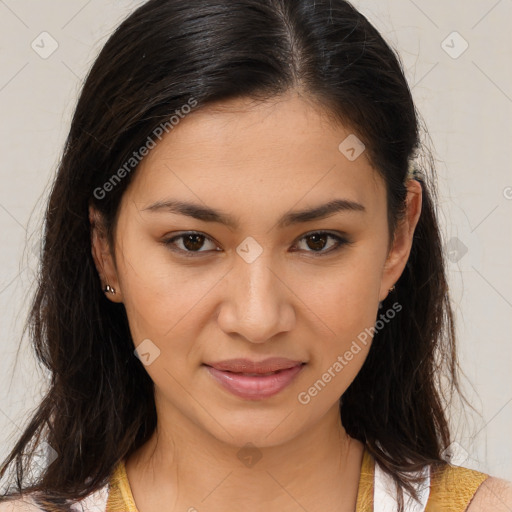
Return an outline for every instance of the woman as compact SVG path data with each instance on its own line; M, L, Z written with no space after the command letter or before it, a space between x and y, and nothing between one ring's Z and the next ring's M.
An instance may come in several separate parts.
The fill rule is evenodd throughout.
M398 57L366 19L344 0L151 0L135 11L112 35L94 64L81 93L47 211L41 277L29 320L37 354L52 374L50 390L1 469L0 478L14 462L23 501L14 491L4 498L0 510L219 511L228 509L250 511L509 510L512 505L510 485L486 474L450 465L444 459L452 444L441 380L458 391L453 323L435 207L434 166L419 164L419 121ZM35 483L26 482L29 456L38 440L48 459Z

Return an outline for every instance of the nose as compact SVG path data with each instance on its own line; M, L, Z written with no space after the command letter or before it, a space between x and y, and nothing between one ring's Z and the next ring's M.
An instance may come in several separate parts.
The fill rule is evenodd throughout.
M223 299L217 320L220 328L228 334L238 334L253 343L264 343L278 334L290 331L293 327L295 320L295 314L292 300L293 294L280 272L271 268L271 262L262 255L255 261L248 263L240 258L234 263L234 267L225 278L223 293Z

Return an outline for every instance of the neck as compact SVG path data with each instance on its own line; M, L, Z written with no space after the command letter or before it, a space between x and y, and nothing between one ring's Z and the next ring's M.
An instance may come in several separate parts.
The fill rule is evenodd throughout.
M230 445L220 441L194 424L166 421L159 415L159 424L152 437L126 461L126 469L131 489L139 512L152 512L158 510L175 510L220 512L228 509L272 512L304 509L313 510L354 512L363 450L363 444L347 435L342 425L337 404L313 428L282 444L263 447Z

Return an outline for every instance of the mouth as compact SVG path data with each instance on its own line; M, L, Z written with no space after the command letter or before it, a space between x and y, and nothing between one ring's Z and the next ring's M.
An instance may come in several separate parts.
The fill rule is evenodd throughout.
M287 370L285 369L281 369L283 370L279 370L265 373L257 373L239 372L235 372L227 370L223 370L229 373L232 373L236 375L241 375L259 377L274 375Z
M286 370L305 363L303 361L279 357L272 357L259 361L255 361L244 358L239 358L213 362L206 362L205 365L223 371L240 374L245 374L258 376L268 374L274 374L280 371Z
M300 362L292 366L271 371L242 371L223 370L209 365L204 365L211 376L221 387L237 397L249 400L261 400L278 394L291 384L291 383L302 370L306 363Z

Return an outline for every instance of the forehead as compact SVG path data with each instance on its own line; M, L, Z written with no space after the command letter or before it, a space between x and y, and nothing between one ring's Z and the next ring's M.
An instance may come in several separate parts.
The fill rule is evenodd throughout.
M377 208L384 192L382 180L370 164L364 150L354 159L346 150L346 141L356 143L356 152L361 151L354 134L349 127L333 123L321 108L298 94L292 94L261 103L248 99L236 99L203 107L185 116L142 161L128 190L134 201L142 207L145 202L184 197L226 209L231 205L249 203L255 208L290 208L298 202L302 206L313 205L342 197L351 201L368 204L368 209Z

